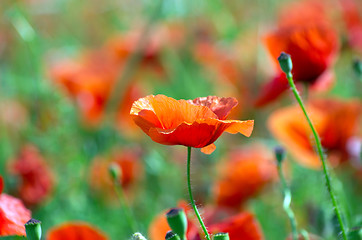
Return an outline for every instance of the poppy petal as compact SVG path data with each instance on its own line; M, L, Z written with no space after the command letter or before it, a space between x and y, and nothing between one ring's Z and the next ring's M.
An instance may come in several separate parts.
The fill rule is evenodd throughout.
M226 97L228 98L222 97L213 96L210 96L206 97L200 97L195 99L191 101L192 100L187 101L189 102L196 105L205 106L207 107L218 116L218 119L223 120L225 120L229 114L231 110L237 106L238 102L235 98L231 97Z
M97 229L93 226L87 223L81 222L69 222L55 227L48 231L47 239L50 240L65 240L63 239L72 240L106 240L109 238L103 233Z
M201 148L201 152L205 154L210 154L215 151L216 147L215 144L211 144L205 147Z
M295 106L281 109L273 113L268 120L268 128L272 133L296 158L302 165L317 169L319 168L321 164L317 155L316 155L310 142L311 131L307 122L301 110L298 107ZM313 123L317 128L318 133L320 128L325 125L325 117L317 110L312 108L308 108L308 112Z
M233 134L240 133L246 136L250 136L253 129L253 120L244 121L232 120L203 119L193 122L192 124L184 123L181 124L174 129L170 129L150 128L149 135L153 141L163 144L168 145L180 145L191 146L197 148L201 148L206 146L212 143L225 131Z
M0 236L21 235L25 235L25 229L24 225L31 217L31 212L27 209L25 207L22 202L18 199L8 195L3 192L0 196Z
M276 76L273 80L265 84L262 89L261 92L257 98L255 102L255 106L257 107L261 107L272 101L276 99L285 91L289 88L289 86L288 82L284 73L280 73L280 74Z
M230 239L235 240L260 240L264 239L258 223L252 214L248 212L243 212L220 223L214 224L209 227L210 232L215 233L221 232L225 232L229 233Z

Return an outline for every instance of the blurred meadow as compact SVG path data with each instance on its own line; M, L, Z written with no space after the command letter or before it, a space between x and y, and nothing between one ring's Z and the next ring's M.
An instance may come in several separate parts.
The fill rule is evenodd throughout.
M162 94L175 99L192 99L209 96L234 97L238 102L228 119L254 120L254 128L250 138L239 134L224 134L215 142L216 150L206 155L196 148L192 149L191 182L196 203L209 229L223 229L219 223L239 214L249 214L245 224L232 229L240 234L231 235L231 240L286 239L292 235L289 220L283 208L283 196L273 149L280 145L284 147L287 155L283 163L284 174L291 191L293 209L299 228L319 237L310 239L339 239L340 228L335 216L315 150L313 138L289 88L282 84L284 77L275 58L282 51L292 54L294 76L297 86L320 136L332 177L332 184L351 239L362 239L362 162L361 158L362 26L362 2L358 0L299 1L295 0L261 1L121 0L0 0L0 175L4 183L3 192L0 185L0 236L25 235L23 225L28 219L23 216L12 222L11 216L17 207L7 207L2 196L9 195L21 200L33 218L42 221L43 239L103 239L94 237L51 237L50 230L67 222L86 222L111 239L129 239L136 230L151 240L164 239L162 224L157 216L174 207L190 208L186 179L187 148L183 146L166 146L153 141L133 121L130 112L133 102L148 95ZM116 164L121 171L119 183L130 211L136 221L136 229L132 228L127 220L108 171L110 164ZM204 239L201 234L189 235L188 240ZM191 210L188 218L196 220ZM252 237L243 232L256 232Z

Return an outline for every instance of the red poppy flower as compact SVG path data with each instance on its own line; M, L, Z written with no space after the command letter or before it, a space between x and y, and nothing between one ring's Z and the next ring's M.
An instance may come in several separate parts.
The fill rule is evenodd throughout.
M334 165L349 159L349 153L347 147L348 141L357 134L359 120L361 113L361 104L357 101L343 101L335 99L311 100L307 108L313 123L321 139L322 148L326 151L329 161ZM320 168L320 161L310 140L312 135L311 131L303 114L298 106L293 106L278 110L271 115L268 121L268 126L273 135L291 152L296 160L307 167L316 168Z
M243 212L236 215L230 215L230 213L218 210L212 208L208 208L203 218L208 227L209 233L214 234L220 232L228 232L231 240L260 240L264 239L262 234L258 222L254 218L252 214L248 212ZM170 229L167 223L165 215L166 211L165 211L154 219L150 225L149 230L149 235L151 240L158 240L163 238ZM187 239L192 240L200 240L202 235L198 226L198 225L193 222L194 219L188 219L188 224ZM185 209L187 216L190 209Z
M272 154L268 152L268 150L260 146L255 146L253 147L249 147L245 149L232 152L229 156L227 161L222 163L219 176L214 186L214 194L218 205L231 208L238 208L248 200L256 195L269 183L276 179L277 175L277 171L274 158Z
M2 193L3 187L3 180L0 175L0 236L23 235L25 235L25 229L24 225L31 217L31 213L23 204L20 200L6 194Z
M333 28L329 25L327 20L316 19L307 14L303 19L304 13L298 13L299 18L297 19L295 24L289 23L289 19L285 19L286 23L281 25L278 29L273 32L266 35L264 42L272 58L277 66L279 66L277 59L281 52L285 52L291 55L293 63L293 78L296 83L306 83L310 85L315 89L324 89L331 85L333 78L330 68L335 60L339 44L337 35ZM278 97L290 87L285 75L279 68L278 72L271 82L267 83L263 88L256 101L256 106L262 106L270 102Z
M44 201L51 194L53 187L54 183L53 179L53 175L50 169L36 147L32 145L25 145L22 149L19 155L16 159L11 161L10 167L10 171L15 175L19 176L21 180L17 190L21 199L23 200L26 205L35 205L40 203Z
M91 187L98 191L109 193L114 193L114 186L112 180L109 175L109 167L111 164L115 164L120 167L121 173L121 178L119 181L123 188L127 189L138 180L139 180L142 175L142 166L139 160L140 156L136 151L132 150L119 150L112 154L111 158L97 157L93 160L90 171L90 183Z
M225 120L230 112L237 104L236 98L221 98L213 96L186 101L187 100L178 100L162 95L149 95L134 102L130 112L136 124L155 142L166 145L181 145L198 148L203 148L204 152L211 153L215 147L213 144L221 134L225 131L233 134L237 133L241 133L246 136L250 136L253 128L254 120L245 121L231 120Z
M359 9L361 10L362 5L358 5L356 1L352 0L342 0L338 1L340 2L342 9L343 18L347 29L348 39L349 43L351 47L362 52L362 20L361 11L359 11Z
M63 239L72 240L105 240L109 239L105 234L93 226L87 223L83 222L68 222L61 225L55 227L49 230L47 234L47 240L65 240Z

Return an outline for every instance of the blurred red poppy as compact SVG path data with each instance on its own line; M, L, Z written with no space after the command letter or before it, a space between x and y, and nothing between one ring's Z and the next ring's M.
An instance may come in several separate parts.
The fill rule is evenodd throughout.
M105 234L93 226L87 223L83 222L67 222L52 228L48 231L47 236L47 240L63 240L67 239L68 240L105 240L109 239Z
M358 134L358 126L361 113L361 106L359 101L344 101L336 99L321 99L311 101L307 104L308 111L315 127L320 137L323 148L326 152L329 160L333 166L350 159L349 153L347 148L347 144L350 139ZM298 162L307 167L316 168L320 168L320 161L310 140L312 135L311 131L298 105L278 110L271 115L268 121L268 127L276 139L280 141L291 153Z
M22 202L18 199L1 192L3 189L3 179L0 175L0 236L23 235L25 235L25 229L24 225L31 217L31 212L27 209L25 207Z
M242 212L236 215L233 215L228 212L212 208L207 208L203 218L208 227L209 234L214 234L220 232L228 232L231 240L260 240L264 239L260 228L258 223L252 214L248 212ZM167 223L165 215L166 211L154 218L154 219L150 225L149 232L150 240L158 240L163 238L170 229ZM187 240L200 240L202 235L201 230L198 226L192 221L197 219L188 218L188 223ZM187 215L190 210L191 209L185 209Z
M277 178L277 171L274 158L272 154L268 150L261 146L252 146L247 148L231 152L228 157L228 161L223 162L219 169L219 174L213 188L217 204L220 206L231 208L238 208L242 205L249 199L256 196L266 185Z
M237 104L236 98L220 98L215 96L211 96L202 98L197 98L193 100L178 100L162 95L149 95L134 102L130 112L136 124L155 142L166 145L181 145L198 148L204 148L202 152L211 153L215 148L214 143L221 134L225 131L233 134L240 133L246 136L250 136L253 129L254 120L243 121L233 120L225 120L230 112Z
M362 5L361 4L357 5L357 1L353 0L339 0L340 4L342 8L342 13L345 25L347 30L348 38L349 45L353 48L362 52L362 22L361 9Z
M142 175L143 170L140 161L140 154L136 151L130 149L128 150L119 150L115 152L108 158L100 157L96 157L93 161L90 170L90 183L91 187L97 191L109 194L114 192L114 186L111 178L109 174L109 168L111 164L115 164L119 167L121 171L121 175L119 181L123 188L127 189L138 180L139 180Z
M21 149L20 153L16 159L10 162L10 172L15 175L19 176L21 180L18 186L17 190L20 197L24 202L25 204L29 206L38 204L44 201L51 193L53 189L54 184L53 175L45 160L38 150L34 145L28 144Z
M322 17L323 15L316 6L316 14L319 10L319 15L308 12L302 12L303 8L294 9L299 13L295 16L289 12L287 17L280 20L281 23L278 29L265 36L264 42L269 52L277 67L278 71L274 78L263 87L255 103L258 106L262 106L274 100L290 87L284 73L281 72L277 59L281 52L285 52L291 55L293 63L293 78L296 83L305 83L312 86L315 89L324 89L329 87L333 80L333 75L330 69L336 57L338 51L339 45L338 37L336 32L330 25L328 19Z

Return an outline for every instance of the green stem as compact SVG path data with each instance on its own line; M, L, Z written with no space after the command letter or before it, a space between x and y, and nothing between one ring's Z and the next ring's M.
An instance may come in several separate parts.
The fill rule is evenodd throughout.
M133 215L131 212L131 210L126 202L124 194L122 187L118 181L116 179L114 182L115 190L121 205L125 218L128 224L131 228L133 233L138 231L137 227L137 223L133 216Z
M282 186L282 190L284 199L283 203L283 207L289 219L291 226L292 232L292 236L293 240L298 240L297 224L294 213L290 206L291 202L291 193L289 188L287 185L284 175L282 171L282 165L283 164L279 163L277 165L278 172Z
M191 202L191 204L198 219L201 226L203 230L207 240L211 240L206 228L195 204L195 202L192 194L191 185L190 171L191 155L191 147L188 147L188 151L187 166L187 176L188 190Z
M324 174L326 183L327 189L331 198L334 209L336 215L341 229L342 235L344 240L347 240L347 237L345 227L342 218L340 210L338 206L336 197L333 191L331 183L331 177L330 177L326 162L325 157L323 153L321 142L319 136L314 127L314 126L307 113L305 107L299 94L294 83L293 78L291 73L288 73L287 76L288 81L290 85L294 95L304 114L311 129L314 136L316 145L320 160L321 160Z

